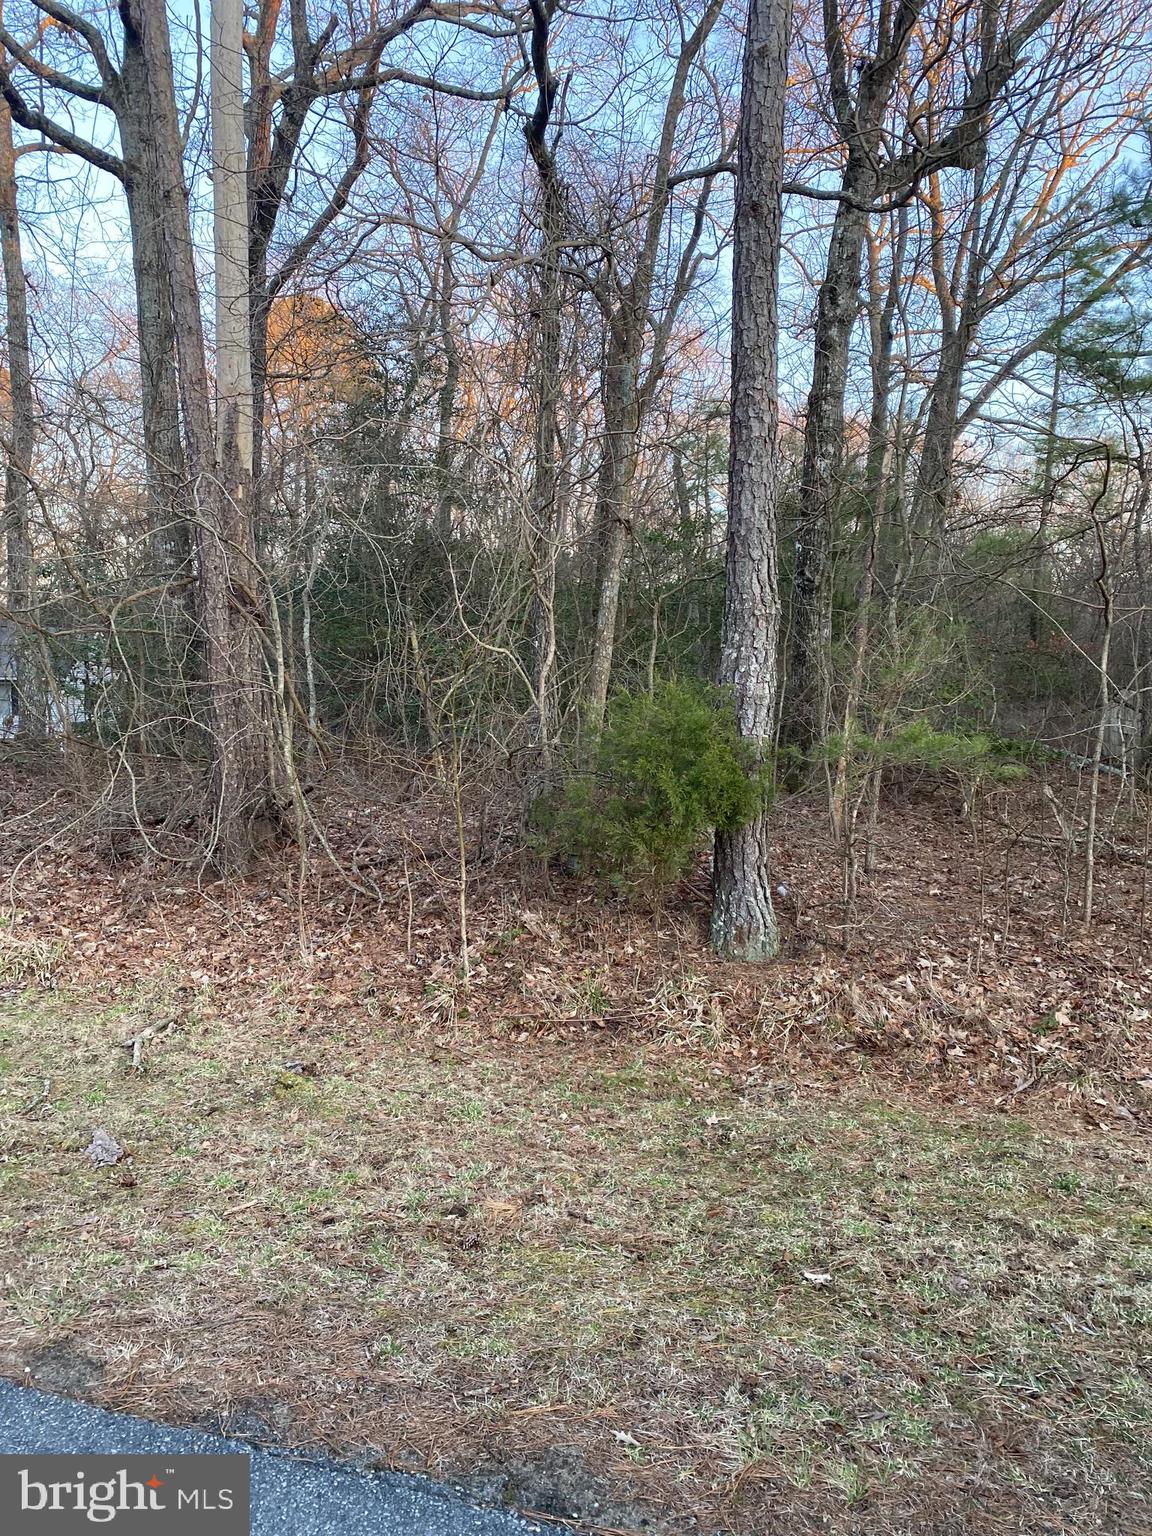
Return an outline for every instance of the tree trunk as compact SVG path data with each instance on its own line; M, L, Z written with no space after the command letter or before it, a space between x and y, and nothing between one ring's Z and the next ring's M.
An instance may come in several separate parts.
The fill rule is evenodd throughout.
M246 466L242 457L243 410L238 392L232 394L221 440L234 443L238 456L225 465L219 464L210 403L210 389L173 78L165 0L134 0L143 46L168 268L184 432L184 448L196 532L206 695L205 723L209 731L214 830L212 856L219 868L243 871L263 830L258 823L272 812L268 739L260 688L261 666L258 628L261 614L254 564Z
M11 638L16 667L15 681L16 707L23 734L35 738L46 730L46 686L37 658L38 643L20 628L36 624L35 578L29 517L31 465L35 439L35 415L27 302L27 282L22 257L12 120L7 104L0 100L0 245L5 283L7 344L10 393L9 443L6 457L4 496L4 540L6 559L6 602L15 625Z
M117 102L117 120L126 169L125 194L130 226L137 315L143 438L153 564L157 577L174 576L191 563L191 536L184 501L185 482L171 298L155 150L140 37L126 25L122 71L124 88Z
M751 743L762 765L771 751L778 681L777 652L780 613L777 528L780 476L777 381L779 268L784 109L791 10L790 0L750 0L744 55L734 247L731 448L725 600L720 681L733 691L741 738ZM772 901L768 817L763 810L751 823L716 836L711 934L713 948L722 955L743 961L767 961L779 951L779 932Z
M453 330L452 302L455 284L449 241L445 240L441 252L437 317L445 371L438 395L438 428L436 458L437 514L436 530L445 548L453 538L456 498L454 480L457 451L454 427L457 396L461 377L461 356Z
M843 487L846 394L851 338L859 310L862 254L867 216L855 203L866 206L877 192L874 160L866 153L852 151L845 169L842 191L854 201L838 203L817 304L812 381L808 396L795 542L788 662L782 718L782 737L787 744L806 753L828 733L832 628L830 570L833 531Z
M552 788L552 756L557 727L555 594L556 586L559 425L558 418L562 343L560 256L564 230L565 192L547 136L559 85L551 71L548 50L552 9L542 0L533 0L532 61L538 89L536 108L525 129L527 147L536 167L540 189L540 256L537 279L537 326L536 409L529 533L529 560L532 583L532 709L529 747L532 757L524 788L524 811L527 818L537 800Z
M201 702L196 695L202 664L199 644L197 602L188 484L184 461L170 283L142 41L126 8L122 15L124 26L122 88L113 99L125 166L124 189L130 227L141 387L141 417L149 538L149 583L159 589L148 614L156 635L144 641L140 662L141 745L162 755L187 751L188 736Z
M224 491L236 501L235 518L240 526L250 525L253 436L253 400L249 289L249 237L247 176L244 130L243 39L243 0L212 0L210 28L210 115L211 119L216 338L216 454L225 478Z
M621 336L613 326L610 331L604 379L604 444L598 487L596 526L599 536L598 561L598 603L591 664L586 692L585 723L590 741L594 741L603 727L611 676L625 557L631 528L631 502L640 424L640 406L637 390L641 335L631 326Z

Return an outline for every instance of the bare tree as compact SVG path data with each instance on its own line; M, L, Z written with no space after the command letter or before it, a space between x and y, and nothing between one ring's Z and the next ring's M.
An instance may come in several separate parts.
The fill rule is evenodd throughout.
M0 250L4 272L10 408L5 456L4 505L5 605L14 624L9 640L15 664L16 703L23 731L34 736L44 729L45 691L26 631L35 621L32 539L29 525L30 505L30 481L36 422L28 312L27 280L24 266L17 195L16 160L11 114L6 103L0 103Z
M212 856L226 869L242 869L279 817L272 773L272 751L262 685L264 674L261 639L264 598L254 559L249 463L245 471L241 433L244 337L237 339L236 316L229 317L227 333L242 356L233 358L226 373L226 422L218 438L214 430L211 391L191 228L165 0L140 0L141 31L169 280L192 518L197 542L207 723L211 756ZM223 304L235 297L235 270L225 272ZM231 260L235 256L234 234L221 240ZM227 209L235 188L225 190L218 206ZM221 462L219 447L226 447L228 460ZM227 44L220 55L228 66Z
M833 527L842 490L846 397L852 335L859 311L862 251L868 216L880 206L910 198L924 177L951 166L970 171L981 156L994 109L1024 57L1026 47L1064 1L1037 0L1019 21L1004 20L997 0L945 4L932 27L923 22L928 0L903 0L879 8L874 19L857 29L837 0L826 0L823 13L823 40L829 97L836 129L844 147L842 176L816 308L812 374L806 409L803 461L799 488L788 668L782 725L785 741L805 752L827 732L831 638L829 567ZM924 79L946 67L955 71L952 98L937 94L933 113L924 112L920 89ZM894 130L895 106L902 99L903 124Z
M525 126L526 145L537 172L539 187L540 252L536 275L535 425L529 515L529 559L532 581L532 747L536 758L533 771L526 778L525 801L527 809L550 787L551 755L557 726L555 689L558 454L558 402L561 385L561 256L564 231L566 194L548 134L561 85L551 70L549 55L550 28L556 9L555 0L530 0L533 25L531 55L537 94L535 109Z
M1055 58L1041 57L1022 70L1012 90L1018 105L998 133L990 133L978 144L967 184L933 170L918 194L928 213L931 280L939 312L940 341L914 490L914 521L921 534L938 542L952 494L954 457L961 431L975 419L964 400L965 381L979 338L999 312L1010 308L1014 322L1011 342L995 350L1000 385L1027 360L1038 326L1027 310L1043 312L1044 288L1059 284L1056 306L1059 326L1070 325L1103 301L1145 257L1150 238L1137 228L1121 239L1114 204L1114 180L1144 106L1128 78L1125 57L1137 19L1122 2L1106 12L1089 7L1051 18ZM1113 244L1115 260L1099 265L1096 280L1072 302L1061 278L1070 260L1103 236Z
M603 445L597 494L598 603L584 714L592 739L602 727L610 684L625 558L632 527L632 498L643 419L664 360L663 350L677 313L698 271L707 204L720 165L687 174L677 174L678 135L688 101L689 81L707 41L720 16L723 0L710 0L696 25L683 33L661 119L659 141L639 222L637 252L629 269L619 270L622 251L609 247L603 268L589 284L602 313L606 332L603 371ZM695 177L699 182L692 223L660 316L653 325L652 304L658 262L666 236L666 218L676 188ZM652 347L645 370L645 351Z
M113 50L97 26L64 4L37 0L38 9L68 37L83 41L92 78L66 72L48 64L35 47L24 47L6 26L0 28L0 41L10 54L0 65L0 88L14 121L58 148L113 176L123 187L131 231L131 249L137 306L144 452L148 478L156 571L176 574L189 555L189 541L181 500L184 482L172 314L161 212L156 196L158 181L143 48L143 20L135 0L123 0L119 7L121 61L114 63ZM73 129L66 114L54 118L42 105L45 86L60 97L108 109L116 120L122 153L116 155ZM31 101L13 73L17 65L31 78L40 102Z

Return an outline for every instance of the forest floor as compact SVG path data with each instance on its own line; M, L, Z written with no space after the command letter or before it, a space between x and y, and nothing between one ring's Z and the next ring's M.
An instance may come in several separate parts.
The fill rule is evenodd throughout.
M973 828L948 797L908 791L881 809L877 863L847 924L819 803L789 801L777 818L788 952L771 972L723 965L706 954L702 872L655 914L636 911L570 879L525 889L497 817L468 824L470 976L462 977L451 816L401 783L372 807L330 785L325 819L334 853L362 889L316 867L302 896L292 860L244 886L211 886L144 863L130 827L77 813L75 792L9 773L4 777L8 922L0 933L0 1366L9 1375L137 1413L469 1480L479 1494L601 1529L679 1532L1134 1532L1150 1528L1152 1245L1148 1171L1152 1062L1144 846L1121 796L1105 806L1093 928L1085 930L1063 894L1079 877L1039 783L989 798ZM125 1153L99 1169L84 1154L98 1128ZM1050 786L1070 819L1083 786L1068 778Z

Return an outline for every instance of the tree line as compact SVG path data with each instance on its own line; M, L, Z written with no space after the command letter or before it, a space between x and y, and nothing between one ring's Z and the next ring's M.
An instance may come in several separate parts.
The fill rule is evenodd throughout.
M154 0L76 11L53 0L7 0L0 27L0 229L5 285L5 574L0 620L10 737L35 758L68 754L139 811L142 784L202 862L243 873L272 837L324 838L313 786L349 743L388 742L429 762L459 798L463 765L488 754L515 787L525 831L563 782L594 772L614 702L683 678L716 681L754 783L826 781L833 829L847 847L891 763L982 751L990 733L1139 773L1152 761L1152 673L1148 613L1148 29L1136 0L848 0L609 4L349 4L340 14L302 0L212 0L207 26ZM762 960L775 952L768 791L715 837L713 943L722 953Z

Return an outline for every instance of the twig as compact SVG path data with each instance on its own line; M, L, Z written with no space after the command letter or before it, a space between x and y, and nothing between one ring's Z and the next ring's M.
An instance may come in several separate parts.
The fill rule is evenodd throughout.
M43 1085L39 1095L18 1111L21 1115L28 1115L46 1105L49 1099L52 1079L47 1076L43 1081Z
M177 1022L172 1018L146 1028L128 1039L119 1042L120 1048L131 1050L133 1068L138 1072L143 1072L143 1049L145 1042L157 1039L167 1034Z

